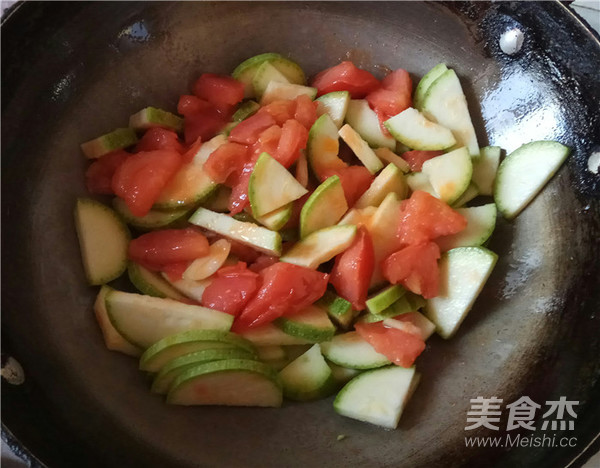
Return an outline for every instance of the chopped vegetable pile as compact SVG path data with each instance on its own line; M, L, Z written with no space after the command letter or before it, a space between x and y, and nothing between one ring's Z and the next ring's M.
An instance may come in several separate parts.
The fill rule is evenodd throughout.
M112 208L89 197L77 200L75 217L86 277L90 285L101 285L94 308L107 348L140 358L140 369L153 374L152 392L165 395L168 403L186 405L281 406L283 398L308 401L337 394L333 406L340 415L394 429L420 378L414 364L434 332L447 339L456 333L496 264L497 256L484 246L495 228L497 210L509 220L522 211L563 163L570 150L557 142L543 141L526 144L501 161L500 147L480 148L457 73L440 63L421 79L415 91L409 72L398 68L381 80L347 60L315 75L308 87L302 67L277 53L266 53L245 60L230 75L202 74L193 85L191 94L180 96L176 113L148 106L130 117L128 125L80 145L85 156L92 161L85 174L89 194L113 196ZM107 284L126 273L138 293L119 291Z

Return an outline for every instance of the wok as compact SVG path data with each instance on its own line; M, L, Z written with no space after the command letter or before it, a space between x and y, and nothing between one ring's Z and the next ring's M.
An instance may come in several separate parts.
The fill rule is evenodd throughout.
M587 170L587 158L600 145L600 46L597 38L568 9L558 2L434 3L401 2L261 3L154 3L25 3L12 10L2 23L2 344L4 356L14 356L26 371L23 385L2 384L3 435L36 466L261 466L579 466L599 447L600 417L600 222L598 177ZM487 285L456 337L448 342L434 337L418 363L423 378L396 431L388 431L337 416L328 400L305 404L287 403L282 409L192 408L169 407L151 393L134 360L105 350L91 308L96 290L85 285L72 218L75 197L85 194L82 176L86 165L78 144L126 123L127 116L148 105L174 109L178 98L201 72L229 73L242 59L266 51L280 52L298 61L309 74L347 58L381 76L384 68L406 68L417 79L442 60L455 69L462 80L481 143L499 145L510 151L531 140L556 139L573 148L572 156L548 186L514 222L500 221L489 247L499 254L499 261ZM506 404L524 395L539 403L565 397L576 402L575 447L501 448L466 448L464 435L495 435L488 432L465 434L466 413L476 396L503 398ZM514 55L503 54L497 43L501 34L512 27L524 32L523 48Z

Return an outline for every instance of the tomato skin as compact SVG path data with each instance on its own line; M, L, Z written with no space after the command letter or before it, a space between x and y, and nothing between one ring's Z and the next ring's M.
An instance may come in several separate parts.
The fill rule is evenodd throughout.
M285 167L288 168L297 161L301 154L301 150L305 149L308 141L308 130L300 123L296 120L291 119L285 122L281 130L281 135L276 150L272 156Z
M208 158L203 167L212 180L218 183L222 183L226 181L229 176L233 173L240 173L248 159L247 155L248 151L247 147L241 144L228 142L217 148Z
M258 112L252 116L244 120L234 127L230 133L228 139L232 142L248 145L251 145L258 140L260 134L271 126L276 125L275 120L268 114Z
M388 134L387 129L384 127L383 122L412 106L412 81L407 71L402 69L398 69L386 76L382 81L380 88L369 93L366 98L370 106L377 114L379 118L381 128Z
M237 265L223 268L217 271L213 280L207 287L203 293L201 305L236 316L242 311L248 302L253 296L258 287L259 275L252 271L247 269L245 263L239 262Z
M257 114L267 115L271 117L276 125L281 126L288 120L295 118L295 115L297 107L297 100L276 100L260 108Z
M279 261L277 257L270 256L266 255L261 255L248 267L253 271L258 273L264 269L278 262Z
M375 177L363 166L348 166L348 167L336 169L329 169L322 172L323 180L334 175L338 175L340 178L346 199L349 208L351 208L362 195L370 186Z
M255 296L247 305L234 322L232 330L239 333L255 327L269 323L279 317L292 315L315 302L324 294L327 286L328 275L320 272L285 262L278 262L263 269L260 273L261 284Z
M266 152L273 157L275 157L282 133L282 128L277 125L272 125L260 133L257 139L250 148L251 153L256 157L260 156L261 153Z
M373 274L375 265L373 244L370 234L364 226L360 226L352 244L342 253L337 256L330 277L330 282L333 286L339 295L350 302L355 310L363 310L365 307L365 302L367 298L370 281Z
M244 94L244 84L229 76L209 73L205 73L200 76L193 86L193 93L198 97L207 101L216 106L227 106L231 108L243 100Z
M301 95L296 98L295 101L296 106L293 118L297 121L309 131L311 127L318 118L317 111L318 103L311 100L307 95Z
M230 196L228 207L231 215L239 213L250 206L248 195L248 186L251 175L259 155L257 154L253 154L248 162L246 162L238 176L231 181L232 177L228 178L228 183L231 183L232 192Z
M398 238L401 245L413 245L427 242L441 236L455 234L463 230L467 224L466 219L444 202L424 191L415 191L408 200L403 201L398 228Z
M421 243L423 244L410 245L402 249L391 254L383 261L381 266L383 275L390 283L395 284L399 283L409 290L417 294L421 294L426 299L432 298L437 296L439 291L439 270L437 261L440 257L440 250L437 244L433 242Z
M411 171L416 172L421 171L423 163L433 158L445 153L442 151L427 151L413 150L402 153L402 158L410 165Z
M184 164L191 163L194 158L200 149L203 143L201 138L199 136L194 142L187 146L182 155L182 160Z
M205 236L193 228L187 228L185 229L169 229L154 231L144 234L130 242L128 250L128 256L130 260L137 262L146 266L151 266L153 270L160 270L166 265L192 261L209 254L209 243Z
M328 93L336 91L348 91L353 99L359 99L364 97L379 87L380 83L372 74L365 70L359 69L350 61L344 61L335 66L322 71L315 76L312 82L311 86L316 87L318 91L317 95L321 96Z
M159 150L163 149L176 151L179 153L183 153L183 146L179 140L176 132L158 127L154 127L147 130L137 144L135 150L137 152Z
M114 193L112 186L112 179L118 168L131 154L123 150L118 150L107 154L94 161L88 168L85 173L86 185L87 190L93 194L102 194L113 195Z
M170 263L163 265L159 268L155 265L151 263L143 265L148 269L153 270L159 269L167 275L170 281L177 281L182 279L184 273L189 266L191 262L189 261L178 262Z
M398 329L384 326L382 322L369 323L359 322L355 324L355 328L362 338L371 344L376 351L386 356L389 360L395 364L406 368L411 367L416 359L425 350L425 343L420 336Z
M206 141L213 137L228 122L230 115L226 112L220 112L214 105L207 101L191 95L182 95L179 100L178 105L178 113L184 116L184 139L186 144L189 145L195 142L199 138Z
M136 153L124 160L116 170L112 179L112 188L115 194L124 200L134 216L143 216L147 214L165 186L181 166L182 159L178 152L171 150L156 150L154 151Z

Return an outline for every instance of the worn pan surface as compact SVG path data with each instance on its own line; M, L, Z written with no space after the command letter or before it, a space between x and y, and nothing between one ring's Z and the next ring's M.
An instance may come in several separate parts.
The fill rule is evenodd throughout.
M27 380L20 386L1 385L4 437L17 440L48 466L259 466L564 466L581 464L595 446L577 458L598 436L600 416L600 267L598 178L586 169L587 158L600 144L600 47L597 40L560 2L463 4L339 2L325 3L187 3L25 3L12 12L2 25L2 347L22 364ZM497 144L510 151L527 141L554 138L574 148L572 156L545 190L515 222L500 221L490 246L501 258L488 284L457 336L449 342L434 337L418 363L423 379L396 431L386 431L335 415L330 400L306 404L286 404L282 410L168 407L148 391L148 383L130 358L106 351L91 311L95 290L85 285L72 218L75 197L84 194L83 175L85 163L78 150L79 143L127 123L127 116L149 104L174 110L178 97L201 71L229 73L242 59L264 51L278 51L298 61L309 74L348 57L381 76L384 67L408 69L416 80L441 60L456 69L465 87L481 143ZM479 396L503 398L506 404L524 395L541 404L562 396L577 402L575 428L567 435L578 438L574 447L466 449L464 441L469 399ZM497 47L500 34L515 26L525 34L522 50L511 57Z

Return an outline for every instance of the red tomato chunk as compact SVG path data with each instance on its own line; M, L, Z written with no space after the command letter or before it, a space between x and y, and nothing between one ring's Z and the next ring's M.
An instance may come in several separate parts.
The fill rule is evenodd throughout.
M148 129L137 144L135 150L137 152L159 150L165 149L166 150L173 150L182 153L183 151L183 146L179 140L177 134L172 131L156 127L154 128Z
M380 83L372 74L365 70L359 69L350 61L345 61L337 65L322 71L314 77L311 86L317 88L319 96L336 91L348 91L353 99L359 99L364 97L379 87Z
M103 194L110 195L114 194L112 186L112 179L118 168L131 154L123 150L117 150L103 156L92 163L88 168L85 174L87 190L93 194Z
M209 254L209 243L205 236L193 228L187 228L185 229L170 229L154 231L144 234L130 242L128 252L129 259L153 270L158 271L162 269L164 265L191 261Z
M375 266L373 244L369 233L364 226L360 226L353 242L350 247L336 257L335 263L331 273L330 282L336 290L339 295L350 302L355 310L364 310L370 282Z
M283 262L279 262L263 269L260 273L261 284L256 295L246 306L242 312L233 323L232 331L242 332L255 327L269 323L280 317L292 315L317 301L325 292L328 280L328 275L314 270Z
M406 368L411 367L416 359L425 350L425 343L420 336L398 329L384 326L382 322L368 323L363 323L359 322L355 324L355 328L362 338L371 344L376 351L386 356L389 360L395 364Z
M365 97L371 108L377 113L381 127L385 134L389 134L383 123L390 118L398 114L412 106L412 81L407 71L399 69L387 75L382 81L381 87L370 93Z
M216 149L209 157L204 165L204 168L211 179L218 183L224 183L231 174L235 174L238 178L248 158L248 150L246 146L236 143L225 143Z
M338 175L341 181L348 207L352 207L356 202L369 187L374 179L374 176L363 166L348 166L348 167L336 169L328 169L323 172L323 180L334 175Z
M210 139L225 126L228 121L230 116L227 112L219 111L214 105L207 101L191 95L181 95L178 105L178 112L184 116L184 133L185 143L189 145L193 143L200 137L204 142Z
M115 194L124 200L133 215L142 217L148 213L159 196L162 190L180 167L182 163L182 159L178 152L171 150L156 150L147 152L142 152L132 155L123 161L115 172L112 181L112 188Z
M438 245L432 242L422 244L410 245L392 254L383 261L381 266L384 277L392 284L401 284L409 290L417 294L421 294L425 298L432 298L438 295L439 283L439 273L437 261L440 257L440 251Z
M207 73L200 76L193 86L193 92L196 96L209 102L217 107L217 109L228 112L236 105L242 101L244 96L244 84L229 76Z
M445 153L442 151L424 151L414 150L402 153L402 158L407 161L411 169L411 171L416 172L421 171L423 163L433 158Z
M217 310L236 316L242 311L248 302L253 296L258 286L259 274L247 269L245 262L240 262L236 265L222 268L217 271L213 280L205 290L202 297L202 305Z
M402 203L398 233L400 243L404 245L412 245L424 243L434 239L438 237L457 233L461 231L466 227L467 223L466 218L454 210L444 202L424 191L415 191L410 198Z

